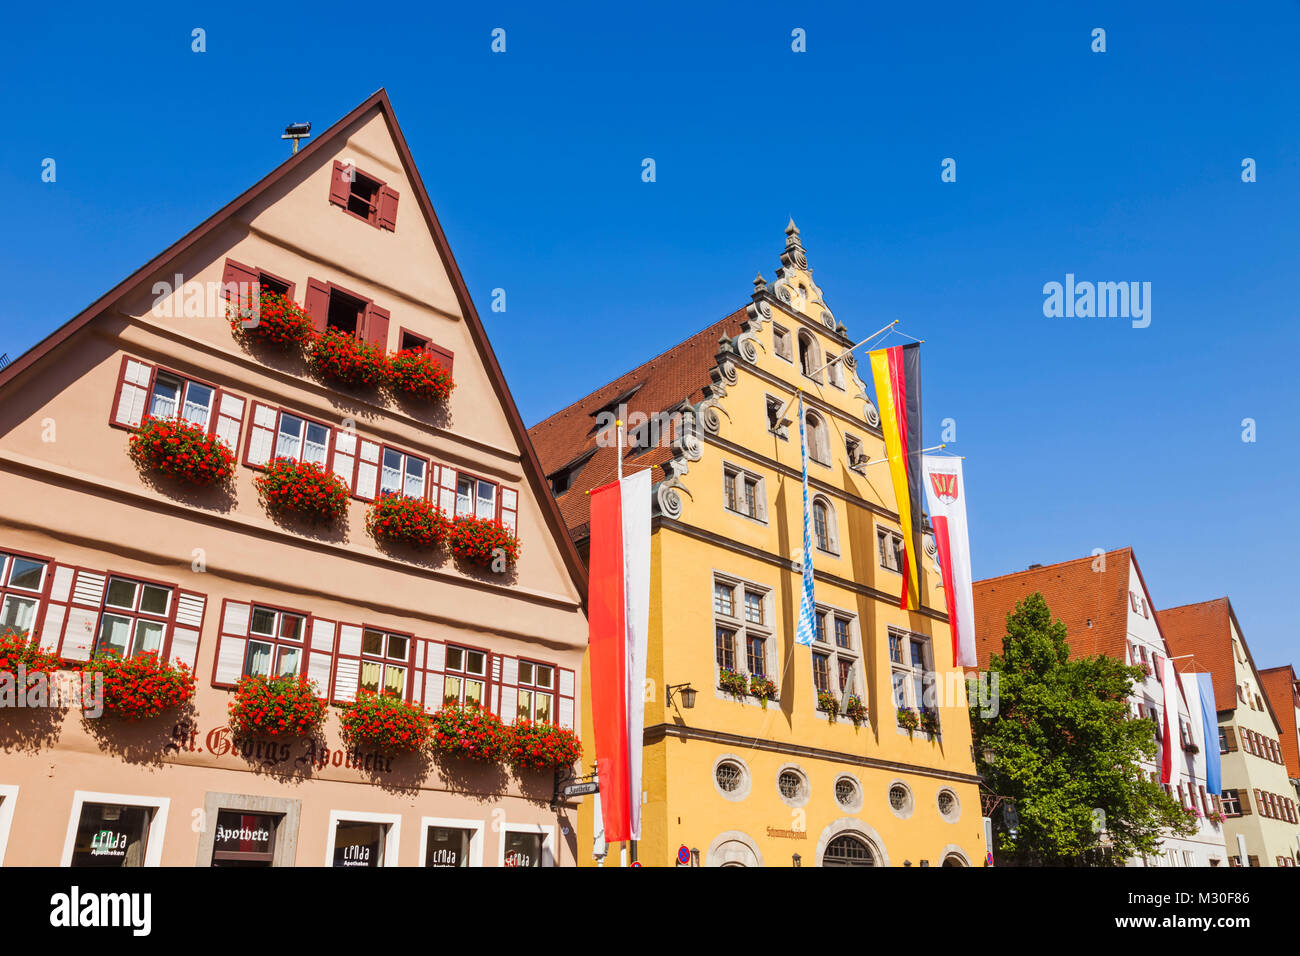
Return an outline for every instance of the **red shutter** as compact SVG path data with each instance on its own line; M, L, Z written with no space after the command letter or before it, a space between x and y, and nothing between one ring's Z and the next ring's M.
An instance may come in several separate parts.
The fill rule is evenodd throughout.
M339 161L334 160L330 188L330 203L346 208L351 192L352 183L347 172L349 168ZM354 176L356 170L352 166L351 171Z
M365 341L383 351L387 349L390 314L388 310L378 307L372 302L367 305L364 317L364 331L363 336Z
M397 191L388 186L382 186L379 191L377 199L378 207L378 224L380 228L395 232L395 226L399 195Z
M447 373L451 376L453 369L454 354L451 351L430 343L426 346L427 350L438 362Z
M233 260L227 259L224 266L222 280L224 297L230 300L232 292L236 293L237 301L241 302L247 297L250 304L255 284L260 283L260 275L256 270Z
M313 328L318 332L323 332L327 325L330 294L328 284L309 277L304 302L304 308L312 318Z
M110 424L126 428L137 428L147 411L150 387L155 370L153 366L128 356L123 356L117 384L110 413Z

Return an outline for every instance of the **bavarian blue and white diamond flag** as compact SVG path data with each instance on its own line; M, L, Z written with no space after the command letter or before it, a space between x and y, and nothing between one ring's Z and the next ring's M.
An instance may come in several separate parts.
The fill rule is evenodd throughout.
M815 631L814 576L812 555L811 520L807 462L808 457L802 393L799 392L799 423L802 463L802 496L803 518L802 573L802 590L796 636L796 643L804 645L813 645Z

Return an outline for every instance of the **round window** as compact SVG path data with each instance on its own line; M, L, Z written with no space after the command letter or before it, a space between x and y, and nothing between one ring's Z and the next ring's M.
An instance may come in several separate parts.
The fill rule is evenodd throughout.
M726 793L733 793L739 789L743 780L743 772L737 764L727 761L718 765L715 771L715 776L718 788Z
M960 814L960 805L955 793L947 788L939 791L937 798L938 809L942 817L949 822L955 822Z
M835 800L842 808L851 812L858 810L861 806L861 791L856 782L851 777L839 777L835 783Z
M890 787L888 795L890 806L894 813L900 817L906 819L913 813L913 800L911 790L903 782L894 782Z

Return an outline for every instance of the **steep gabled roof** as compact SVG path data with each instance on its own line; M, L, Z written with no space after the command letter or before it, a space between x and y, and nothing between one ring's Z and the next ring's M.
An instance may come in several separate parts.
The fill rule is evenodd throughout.
M586 457L568 490L559 496L559 506L569 528L576 538L584 538L589 516L589 491L617 478L618 448L601 441L597 415L616 403L626 402L628 416L639 412L650 416L701 400L703 388L711 382L709 371L716 363L720 337L739 335L746 312L743 308L704 329L665 352L612 381L532 427L530 433L545 473L552 474ZM624 473L652 466L652 482L663 478L662 464L673 456L671 450L662 439L658 445L640 454L624 457Z
M119 283L63 325L0 371L0 390L65 341L75 335L149 277L166 267L171 261L221 227L238 212L328 147L335 135L376 107L384 118L396 146L482 362L508 420L509 426L520 448L523 469L585 607L587 592L585 568L568 534L564 520L551 495L543 471L487 335L430 200L385 90L381 88L307 145L221 209Z
M1203 602L1158 611L1158 615L1176 655L1193 654L1212 675L1216 707L1220 710L1235 709L1237 698L1235 672L1231 636L1229 600L1224 597Z
M1104 571L1093 571L1094 555L977 581L973 585L975 630L979 667L987 667L991 654L1001 654L1006 618L1019 602L1036 591L1042 594L1054 618L1065 624L1072 657L1104 654L1124 660L1126 655L1131 548L1124 548L1105 553Z
M1281 721L1281 746L1289 777L1300 778L1300 735L1297 730L1295 715L1296 708L1300 706L1300 683L1291 664L1259 671L1261 682L1268 700Z

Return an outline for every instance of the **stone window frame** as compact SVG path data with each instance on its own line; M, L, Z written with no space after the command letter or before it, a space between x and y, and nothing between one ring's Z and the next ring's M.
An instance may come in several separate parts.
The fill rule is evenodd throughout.
M724 512L729 515L740 517L764 526L768 526L768 506L765 476L724 459L723 468L722 503ZM739 480L752 480L756 483L755 494L755 502L756 514L752 516L741 510L728 507L727 485L732 476ZM737 504L741 504L739 497L744 491L739 488Z
M739 755L732 753L724 753L717 756L713 762L710 772L710 779L715 792L724 799L733 802L741 802L749 796L752 790L753 776L748 765ZM717 781L717 770L723 763L734 763L741 771L740 783L735 791L730 791L723 790Z
M541 850L542 856L540 868L553 868L558 866L556 854L556 828L554 824L511 822L502 821L497 842L496 866L505 868L505 853L506 835L511 832L529 835L538 835L542 837Z
M814 526L813 542L816 552L834 557L841 557L840 539L838 523L838 513L833 500L827 495L819 492L813 494L811 505L814 510L811 516ZM826 514L827 547L823 548L817 538L815 526L815 509L818 504L824 505Z
M302 800L298 799L249 794L207 791L204 797L203 817L205 824L200 833L195 866L207 868L211 866L215 839L215 829L218 813L222 810L280 815L276 829L272 867L291 867L296 865L296 859Z
M824 640L814 627L812 650L828 656L829 675L839 689L838 696L842 701L845 693L844 688L839 687L839 665L842 658L848 659L851 663L854 680L854 695L865 702L867 697L862 669L864 662L862 651L863 643L857 614L832 605L820 603L814 605L814 619L825 615L827 625L824 629ZM849 647L840 647L835 640L834 622L836 618L848 621L850 643ZM813 691L813 706L816 710L816 693L815 676L811 676ZM847 715L840 713L835 722L849 721Z
M927 686L933 687L937 684L938 676L935 668L934 643L932 636L891 625L887 627L887 637L902 637L903 661L895 661L890 653L890 701L896 712L903 707L909 707L919 712L925 708L924 697ZM924 660L919 673L911 658L911 643L917 639L924 644ZM897 698L895 678L899 676L904 676L903 686L906 692L904 702L900 703ZM915 700L914 680L919 675L923 681L922 700ZM908 733L904 728L898 727L899 733ZM924 731L918 730L914 732L924 735ZM939 709L935 706L936 715Z
M66 868L70 868L83 806L87 803L110 804L137 807L151 807L155 811L151 816L142 867L160 867L167 819L171 798L151 795L111 793L106 792L75 790L60 865Z
M875 539L877 566L881 569L901 576L906 558L904 549L905 538L901 530L883 524L877 523L875 527ZM898 567L891 567L884 559L884 554L889 552L882 553L881 538L887 535L897 540L894 551L895 559L898 563Z
M324 863L324 868L333 868L333 859L338 824L342 822L353 823L375 823L388 824L385 833L382 868L398 866L398 857L400 846L400 830L402 815L398 814L369 811L351 811L330 809Z
M789 439L788 425L783 424L784 419L783 415L779 418L775 427L771 423L770 410L773 405L777 406L780 413L788 413L789 399L765 391L764 396L764 410L765 422L768 432L785 441Z
M773 322L773 354L785 361L794 364L794 339L790 330L781 324ZM784 350L782 345L784 342Z
M916 807L915 795L913 789L902 778L893 778L886 788L886 803L892 813L900 819L907 820L914 814ZM893 790L896 786L900 786L906 791L907 799L903 808L895 808L891 798Z
M427 865L428 839L428 830L433 827L470 830L472 834L470 839L468 867L480 869L483 865L483 856L485 821L481 819L422 816L419 831L420 851L419 866L424 869Z
M954 789L950 787L944 786L936 790L935 799L935 805L941 819L950 824L955 824L961 819L962 813L962 804L960 798ZM954 809L952 813L945 815L941 808L940 801L941 796L946 793L950 794L954 802Z
M714 644L712 659L715 697L719 699L736 700L719 686L720 672L716 650L716 634L719 627L733 631L735 671L749 677L751 673L748 663L748 640L751 630L754 635L765 639L764 652L766 675L778 688L777 696L770 699L769 703L780 700L779 688L780 684L777 662L776 632L773 623L776 619L774 589L770 586L747 580L715 569L711 575L709 597L714 626L709 632ZM748 622L745 615L745 594L748 590L762 595L763 624ZM726 615L717 609L714 594L718 584L732 588L731 615ZM746 697L741 703L751 703Z
M867 823L855 817L841 817L826 826L820 835L814 851L814 865L822 867L825 852L831 841L839 836L850 835L866 843L869 848L878 867L887 867L891 865L885 843L878 832Z
M805 806L810 802L812 793L811 779L805 770L796 763L783 763L777 768L774 778L774 783L778 797L787 806L797 809ZM801 791L799 795L794 797L789 797L781 790L780 781L782 776L787 773L791 773L799 777L801 782Z
M850 773L841 773L836 776L832 789L832 795L836 803L844 812L855 813L860 812L864 804L864 789L860 780L854 775ZM847 781L852 785L854 792L854 799L847 804L840 800L838 792L839 784L843 781Z

